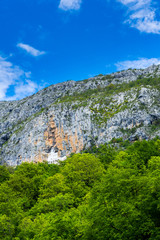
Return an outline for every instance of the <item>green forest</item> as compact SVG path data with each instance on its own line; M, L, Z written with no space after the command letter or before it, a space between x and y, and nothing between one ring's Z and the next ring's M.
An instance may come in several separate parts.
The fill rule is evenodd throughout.
M160 140L157 138L149 141L136 141L133 143L124 142L101 145L99 147L93 146L79 154L73 154L64 161L57 164L40 163L36 164L32 163L23 163L15 168L7 166L0 166L0 240L26 240L30 239L39 240L110 240L145 240L143 239L160 240Z

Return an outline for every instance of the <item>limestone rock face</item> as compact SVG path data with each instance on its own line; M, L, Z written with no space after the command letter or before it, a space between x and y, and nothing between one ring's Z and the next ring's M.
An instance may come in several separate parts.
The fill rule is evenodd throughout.
M31 162L40 162L45 160L51 163L59 160L63 160L72 153L77 153L93 144L99 145L110 141L114 138L121 138L133 141L137 139L149 139L160 135L160 66L152 66L143 70L128 70L107 75L101 75L79 82L72 81L56 84L42 90L36 94L19 101L5 102L0 102L0 159L2 164L6 163L13 166L20 164L24 161Z

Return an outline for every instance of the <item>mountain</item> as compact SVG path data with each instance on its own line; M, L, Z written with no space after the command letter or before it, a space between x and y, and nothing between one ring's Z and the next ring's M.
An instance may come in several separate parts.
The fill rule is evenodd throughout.
M49 86L35 94L19 101L0 102L0 158L1 164L6 164L14 166L18 165L25 161L30 162L40 162L47 159L50 163L65 159L71 153L77 153L85 148L89 148L93 144L98 145L113 141L117 141L122 138L132 141L139 139L150 139L160 135L160 65L153 65L145 69L130 69L108 75L100 75L81 81L69 81Z

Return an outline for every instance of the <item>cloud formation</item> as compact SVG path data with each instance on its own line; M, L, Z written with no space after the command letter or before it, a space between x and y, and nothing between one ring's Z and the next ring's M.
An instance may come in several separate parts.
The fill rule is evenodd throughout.
M154 6L153 8L153 4L152 0L117 0L127 7L129 11L128 19L124 22L127 23L132 27L137 29L141 32L152 33L156 34L160 34L160 20L159 22L156 18L156 14L157 10Z
M59 8L66 11L71 10L79 10L81 5L82 0L61 0L59 6Z
M139 58L141 59L131 61L127 60L129 61L124 61L116 63L115 65L117 68L117 70L125 70L130 68L135 69L133 68L139 69L143 69L148 67L154 64L156 65L160 64L160 58L149 58L151 59L143 58Z
M17 46L18 47L24 50L29 54L35 57L36 57L46 54L46 53L47 52L38 50L27 44L22 43L18 43Z
M34 93L40 89L38 85L30 79L31 72L26 72L18 66L13 65L12 63L7 60L7 59L0 56L0 101L5 100L17 100L25 97ZM13 95L8 97L7 91L10 89L12 89Z

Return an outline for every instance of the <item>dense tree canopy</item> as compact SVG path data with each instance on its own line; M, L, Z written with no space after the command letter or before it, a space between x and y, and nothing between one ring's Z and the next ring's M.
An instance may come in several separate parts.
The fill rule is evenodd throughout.
M137 141L129 146L125 149L119 147L115 148L106 144L102 145L98 148L94 147L82 154L74 154L58 165L45 163L24 163L12 170L5 166L0 166L0 239L7 240L48 240L52 239L59 240L102 240L106 239L111 240L142 240L146 239L155 240L160 240L160 140L156 139L149 141Z

